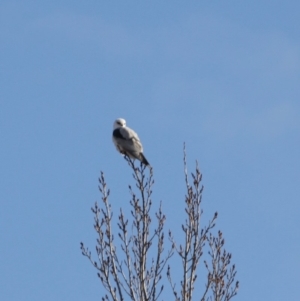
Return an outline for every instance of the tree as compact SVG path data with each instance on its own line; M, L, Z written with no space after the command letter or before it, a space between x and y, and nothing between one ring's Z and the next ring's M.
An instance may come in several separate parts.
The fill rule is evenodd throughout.
M236 272L235 265L231 265L231 254L226 251L224 247L225 242L221 230L215 235L213 231L217 217L217 212L205 227L201 227L200 223L203 212L200 208L203 188L201 184L202 177L197 162L195 172L191 174L193 185L189 184L187 171L186 154L184 148L184 169L186 189L185 204L186 219L182 227L184 238L184 243L178 244L169 229L168 236L170 244L169 249L165 251L165 233L164 226L166 218L162 211L162 202L155 214L156 221L154 228L151 214L152 202L153 170L148 171L144 165L135 166L134 161L127 157L125 158L132 170L137 192L129 186L131 197L130 203L131 209L131 218L126 218L121 207L118 217L118 242L121 246L117 248L117 244L113 231L113 214L109 199L110 192L107 185L102 171L99 180L99 189L102 196L103 205L99 206L97 201L92 209L94 216L94 228L98 235L96 247L97 261L93 259L91 252L81 243L82 254L87 257L97 270L97 274L107 293L101 300L121 301L125 300L142 301L155 301L159 299L166 284L162 279L168 279L175 301L188 301L195 300L194 293L200 259L204 256L204 249L208 248L206 257L203 261L206 272L206 281L200 300L228 301L237 294L239 283L235 280ZM172 270L168 262L173 255L178 256L183 268L179 292L176 288L172 275ZM166 300L171 300L172 296L168 296Z

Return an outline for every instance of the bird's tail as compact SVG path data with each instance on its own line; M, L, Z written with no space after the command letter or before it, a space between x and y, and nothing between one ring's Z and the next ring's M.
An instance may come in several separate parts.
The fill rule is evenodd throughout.
M143 154L144 153L140 153L140 158L141 162L147 166L150 166L149 162L147 160Z

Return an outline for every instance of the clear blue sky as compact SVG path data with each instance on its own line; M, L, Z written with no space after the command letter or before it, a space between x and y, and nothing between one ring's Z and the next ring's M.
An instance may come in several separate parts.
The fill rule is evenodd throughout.
M121 206L127 208L130 196L127 187L132 183L131 172L123 159L115 150L111 140L112 124L117 117L125 117L128 125L137 131L143 143L146 157L155 169L154 209L161 199L168 219L167 226L178 232L183 219L184 185L182 157L183 141L187 144L188 164L191 171L197 158L203 173L204 194L203 199L204 219L210 218L216 210L220 212L217 227L223 230L227 249L232 252L241 285L237 300L296 300L299 296L300 244L300 177L300 33L300 1L47 1L25 1L1 0L0 7L0 198L1 203L0 218L0 299L4 301L32 301L99 300L103 292L94 270L80 253L79 242L83 241L93 249L94 244L93 221L90 208L100 197L97 188L100 170L104 171L111 190L111 202L117 213ZM204 284L199 280L198 289Z

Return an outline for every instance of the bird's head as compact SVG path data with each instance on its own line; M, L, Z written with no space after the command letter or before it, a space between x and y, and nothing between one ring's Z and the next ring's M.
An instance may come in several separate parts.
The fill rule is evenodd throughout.
M124 119L120 118L116 119L113 125L113 128L116 129L122 127L126 127L126 121Z

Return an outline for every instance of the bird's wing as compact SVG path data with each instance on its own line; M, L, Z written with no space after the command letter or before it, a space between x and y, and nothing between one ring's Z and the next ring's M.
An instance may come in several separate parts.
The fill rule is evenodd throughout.
M138 136L133 130L127 127L120 127L122 128L118 128L113 131L113 135L114 141L117 147L132 156L137 157L142 151L143 153L143 148Z

